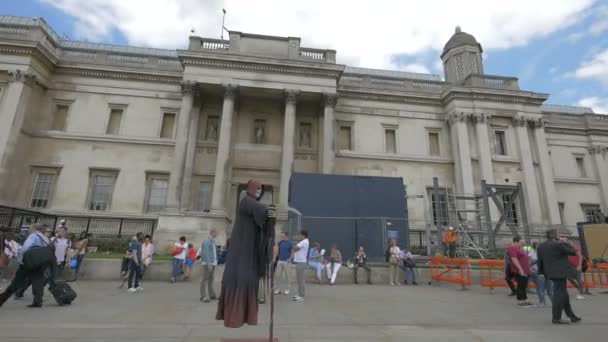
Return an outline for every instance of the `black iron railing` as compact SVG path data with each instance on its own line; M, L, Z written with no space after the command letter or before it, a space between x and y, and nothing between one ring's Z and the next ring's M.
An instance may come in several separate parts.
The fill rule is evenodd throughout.
M153 236L157 223L157 219L143 218L102 217L98 216L81 216L69 215L61 216L35 211L18 208L4 206L0 206L0 232L18 232L24 226L34 223L40 223L54 230L62 219L64 220L70 234L73 233L77 235L84 231L94 238L127 238L133 236L139 232L148 235Z

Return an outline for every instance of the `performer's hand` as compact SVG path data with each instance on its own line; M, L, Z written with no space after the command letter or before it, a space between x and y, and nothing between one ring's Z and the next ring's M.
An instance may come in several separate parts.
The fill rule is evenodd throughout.
M274 205L270 205L268 208L267 218L277 218L277 211L275 206Z

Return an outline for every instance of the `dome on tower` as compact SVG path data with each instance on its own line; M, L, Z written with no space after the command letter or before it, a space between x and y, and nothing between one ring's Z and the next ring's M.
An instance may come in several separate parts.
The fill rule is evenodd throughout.
M442 57L451 49L462 46L470 45L474 46L478 46L481 52L483 51L480 43L476 40L474 36L465 32L462 32L460 27L457 26L454 34L448 41L445 45L441 57Z

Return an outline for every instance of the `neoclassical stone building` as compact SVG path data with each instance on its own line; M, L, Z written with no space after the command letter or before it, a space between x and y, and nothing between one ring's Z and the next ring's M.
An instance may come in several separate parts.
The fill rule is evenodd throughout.
M265 201L287 208L289 176L295 172L403 177L408 193L428 200L433 177L438 177L441 185L461 194L479 193L482 179L491 184L522 184L529 223L573 225L600 208L608 212L608 117L586 108L542 105L550 95L521 90L516 78L484 74L481 45L470 35L457 29L442 51L444 76L357 68L336 64L336 51L305 48L297 37L273 37L231 31L228 41L192 36L184 50L166 50L71 41L60 38L42 19L0 16L0 202L7 205L32 208L59 214L86 214L158 218L157 240L174 240L178 231L200 240L211 227L229 227L245 182L253 177L266 183ZM410 221L424 222L426 204L413 199L409 203Z

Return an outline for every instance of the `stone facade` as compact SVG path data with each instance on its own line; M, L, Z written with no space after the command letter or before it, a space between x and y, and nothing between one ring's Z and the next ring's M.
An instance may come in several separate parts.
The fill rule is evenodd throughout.
M438 177L441 185L464 194L479 193L482 179L491 184L522 184L529 223L574 225L585 218L584 210L597 206L608 212L608 117L584 108L542 105L549 95L520 90L516 78L484 75L480 44L473 37L458 30L441 55L445 70L445 82L439 76L357 68L336 64L336 51L301 47L299 37L277 37L231 32L229 41L191 37L187 49L175 51L68 41L60 38L42 19L0 16L0 203L63 214L84 213L128 217L159 217L156 239L166 243L182 233L200 241L211 227L228 228L234 216L242 184L254 177L267 185L266 201L276 203L284 213L288 202L288 182L293 171L402 177L410 195L421 194L427 202L433 177ZM425 222L425 203L411 200L409 204L410 221Z

